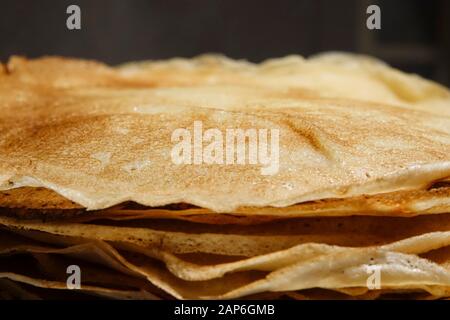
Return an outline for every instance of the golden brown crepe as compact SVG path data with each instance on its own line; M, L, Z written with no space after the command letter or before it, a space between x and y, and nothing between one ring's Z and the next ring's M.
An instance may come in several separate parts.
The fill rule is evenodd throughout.
M378 298L391 295L408 295L412 298L444 298L450 296L450 98L448 89L414 75L407 75L371 58L342 54L329 54L311 58L288 57L255 64L214 56L128 64L114 68L96 62L52 57L30 60L13 56L0 73L0 297L50 298L54 290L66 291L66 265L79 264L86 274L80 293L113 298L155 299L160 298L221 299L255 297L277 298ZM279 168L271 174L262 174L262 164L176 164L171 160L172 134L179 127L192 130L195 122L200 120L204 129L279 129ZM370 288L367 281L373 268L381 270L381 287Z

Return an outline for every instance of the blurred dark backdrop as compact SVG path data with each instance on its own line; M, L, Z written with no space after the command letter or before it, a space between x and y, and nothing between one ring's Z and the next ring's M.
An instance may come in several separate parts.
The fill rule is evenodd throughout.
M167 58L177 56L189 57L206 52L219 52L235 58L243 58L253 61L290 54L301 54L307 56L321 51L338 50L366 53L376 56L401 69L417 73L445 84L450 85L450 1L446 0L295 0L279 1L245 0L238 1L230 0L76 0L0 0L0 60L5 61L10 55L17 54L33 57L44 55L59 55L97 59L112 64L133 60ZM66 28L66 8L71 4L80 5L82 13L82 30L71 31ZM366 7L371 4L378 4L381 8L382 29L370 31L366 27Z

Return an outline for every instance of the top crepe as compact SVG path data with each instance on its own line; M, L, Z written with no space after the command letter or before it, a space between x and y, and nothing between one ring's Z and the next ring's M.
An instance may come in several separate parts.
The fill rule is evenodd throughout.
M409 76L369 59L336 55L312 59L292 58L266 62L258 65L215 58L136 64L113 68L93 62L56 58L29 60L14 58L0 71L0 190L22 187L46 187L88 209L101 209L126 201L135 201L148 207L184 202L219 212L230 212L240 207L283 207L302 202L328 198L345 198L358 195L422 189L450 175L450 94L445 88L414 76ZM203 132L213 127L223 133L227 129L279 129L279 168L274 175L261 175L261 165L175 164L171 158L173 132L181 127L192 130L195 121L202 122Z

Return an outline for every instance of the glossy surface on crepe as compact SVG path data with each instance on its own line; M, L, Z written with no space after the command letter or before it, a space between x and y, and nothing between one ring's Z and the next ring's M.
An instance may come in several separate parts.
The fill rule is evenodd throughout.
M450 175L450 118L404 107L342 99L321 99L319 94L309 90L293 92L242 85L210 85L161 88L151 88L151 82L91 63L53 59L29 62L16 60L10 63L8 73L0 77L1 110L0 127L0 189L9 189L24 186L42 186L54 190L63 196L89 209L99 209L130 200L149 206L185 202L215 211L228 212L244 206L262 207L269 206L283 207L306 201L328 198L343 198L356 195L424 188L434 181ZM280 130L280 167L277 175L261 176L260 165L174 165L170 157L172 131L178 128L191 128L195 120L202 121L204 129L211 128L264 128Z

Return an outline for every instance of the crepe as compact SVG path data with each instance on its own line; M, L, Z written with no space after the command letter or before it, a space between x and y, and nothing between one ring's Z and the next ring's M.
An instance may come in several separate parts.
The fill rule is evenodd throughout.
M450 212L450 188L447 183L438 182L435 187L425 190L402 191L372 195L367 195L338 199L326 199L301 203L285 207L241 207L228 214L217 215L214 211L208 209L186 204L178 204L151 208L130 203L126 203L103 210L92 212L87 211L81 206L67 199L48 189L23 187L0 192L0 207L5 215L20 217L24 219L67 220L87 221L92 219L105 218L121 220L155 218L179 219L197 222L220 224L246 224L259 223L286 218L322 216L339 216L362 215L389 216L410 216Z
M406 239L378 247L369 247L360 249L307 243L273 253L247 259L238 259L233 262L218 263L207 256L200 260L205 265L196 265L185 258L180 258L158 249L144 249L139 246L116 243L112 244L122 252L120 253L102 241L89 242L85 245L72 243L67 239L33 231L30 236L36 240L69 245L68 249L49 248L26 245L8 245L9 251L20 252L68 254L79 258L81 253L92 261L93 257L116 270L126 273L138 273L144 275L149 281L177 298L235 298L259 292L270 291L287 291L305 289L313 287L340 289L362 287L359 293L368 291L364 289L368 266L383 268L383 281L385 289L419 289L424 290L436 296L446 296L446 287L450 280L450 274L447 270L449 258L448 250L429 256L430 261L415 256L448 246L450 239L449 233L437 232ZM93 241L83 226L60 226L73 234L80 235L88 241ZM39 230L45 226L33 224L28 224L20 228ZM170 273L153 260L159 259L166 263ZM50 226L45 230L60 233ZM123 272L123 266L132 270ZM5 254L7 249L2 249L0 254ZM118 262L111 261L113 256ZM88 249L92 246L98 250ZM209 260L210 266L204 263ZM285 283L289 283L289 287L285 287ZM64 270L64 265L59 270Z
M183 202L220 212L230 212L241 206L263 207L268 206L283 207L302 202L328 198L340 198L368 194L425 188L435 181L450 176L449 143L450 120L412 110L406 116L403 110L393 106L356 103L307 102L300 100L293 105L287 102L270 109L247 108L243 111L187 107L171 108L152 105L152 99L143 97L140 111L133 97L129 102L126 93L116 98L88 97L81 99L75 96L76 108L69 103L70 111L65 110L67 94L57 90L54 97L39 90L32 90L37 97L31 101L5 104L1 123L0 188L4 190L25 186L49 188L90 210L106 208L125 201L133 201L150 207ZM261 165L204 165L200 177L198 166L181 166L173 163L171 135L178 128L191 128L194 122L201 119L205 128L224 130L229 127L276 129L280 131L279 168L274 175L261 175ZM50 108L53 117L42 120L40 113L48 114ZM9 91L1 94L7 98L16 93ZM51 98L58 108L45 101ZM21 110L21 103L28 109ZM113 95L119 95L116 88Z
M275 59L270 59L259 64L253 64L246 61L236 61L220 55L205 55L190 59L183 59L179 58L163 61L153 61L123 64L120 69L122 75L149 81L150 79L162 86L190 86L194 84L238 84L242 86L263 87L270 90L277 89L304 97L308 95L326 97L352 99L408 106L432 112L449 114L448 105L450 97L447 89L437 84L415 75L406 74L390 67L378 59L368 56L335 52L327 52L306 59L298 56L291 56Z
M54 290L66 291L66 265L79 264L85 276L80 294L116 298L150 299L169 298L183 299L290 298L347 298L370 299L404 295L413 298L445 298L450 296L450 95L448 89L414 75L407 75L371 58L333 53L312 58L288 57L256 64L214 56L136 63L110 67L93 61L48 57L30 60L13 56L0 73L0 293L7 297L22 296L29 299L51 297ZM174 159L175 131L191 136L190 143L200 136L200 158L195 150L184 163ZM224 137L229 129L244 130L244 151L225 158L229 142ZM206 131L221 139L222 160L208 161ZM251 130L266 143L266 162L256 160L263 159L264 144L256 144L257 155L251 162ZM381 285L375 289L368 286L369 270L381 269Z

